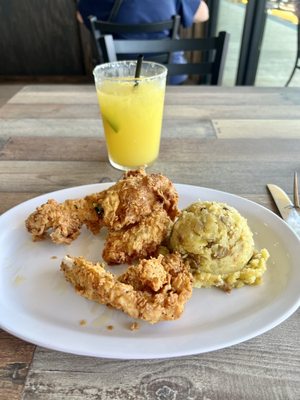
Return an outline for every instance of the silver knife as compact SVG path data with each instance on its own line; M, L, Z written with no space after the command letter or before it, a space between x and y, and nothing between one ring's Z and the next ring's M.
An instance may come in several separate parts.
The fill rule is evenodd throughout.
M272 184L266 184L281 215L285 221L294 231L300 239L300 215L298 210L294 206L292 202L288 196L281 188L276 185Z

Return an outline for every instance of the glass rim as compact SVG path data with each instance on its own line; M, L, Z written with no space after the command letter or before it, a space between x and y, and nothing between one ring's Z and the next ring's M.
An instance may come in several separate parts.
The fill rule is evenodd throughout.
M121 77L106 77L106 76L99 79L113 81L132 82L132 80L145 81L153 80L156 79L164 77L167 75L168 69L162 64L156 62L150 61L142 61L142 66L145 64L153 64L158 66L162 68L162 72L160 72L154 75L150 76L145 76L137 78L133 76L129 78L131 79L125 79ZM137 60L119 60L121 61L116 60L116 61L109 62L97 65L95 67L93 70L93 75L96 80L97 78L96 73L100 70L104 70L108 65L119 64L137 63Z

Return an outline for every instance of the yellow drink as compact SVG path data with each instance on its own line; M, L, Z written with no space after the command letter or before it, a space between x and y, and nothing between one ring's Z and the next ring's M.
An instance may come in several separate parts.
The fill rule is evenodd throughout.
M162 79L152 79L142 77L137 81L131 77L118 77L118 79L104 79L96 84L97 94L101 112L109 158L112 165L117 168L124 169L129 169L148 165L154 162L158 156L159 152L165 90L165 73Z

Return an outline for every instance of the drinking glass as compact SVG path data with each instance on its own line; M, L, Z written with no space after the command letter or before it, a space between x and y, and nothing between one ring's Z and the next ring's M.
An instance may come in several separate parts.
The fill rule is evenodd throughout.
M117 61L96 66L93 72L105 136L109 160L112 166L121 170L126 170L150 166L157 158L159 153L167 70L166 67L158 63L142 61L140 78L135 78L137 61Z

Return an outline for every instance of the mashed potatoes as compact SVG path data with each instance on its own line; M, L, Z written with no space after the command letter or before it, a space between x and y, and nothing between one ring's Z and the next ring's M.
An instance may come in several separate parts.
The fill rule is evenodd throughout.
M194 203L187 208L176 221L172 230L169 243L171 250L180 252L189 264L193 273L196 287L209 287L214 286L221 287L225 290L245 285L255 285L261 283L261 278L266 269L266 261L269 256L268 252L265 248L259 252L255 250L253 236L246 219L239 214L237 210L224 203L206 201Z

